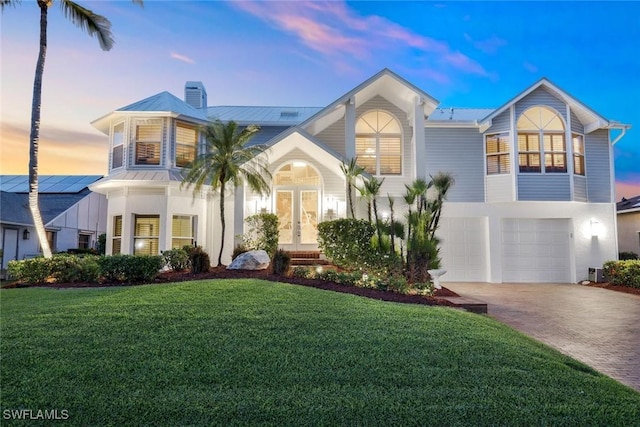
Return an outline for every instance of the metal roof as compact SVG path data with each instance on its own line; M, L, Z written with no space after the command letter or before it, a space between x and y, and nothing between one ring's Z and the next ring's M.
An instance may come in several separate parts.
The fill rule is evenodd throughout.
M215 106L207 108L207 116L211 119L218 119L224 122L232 120L240 124L254 124L266 126L291 126L296 125L306 120L321 110L321 107L293 107L271 106Z
M627 198L623 197L621 201L616 203L616 209L618 213L626 211L637 210L640 208L640 195L635 197Z
M92 183L103 177L100 175L40 175L38 178L38 190L39 194L53 193L58 194L64 193L69 194L78 193L85 189ZM29 193L29 179L28 175L0 175L0 189L5 192L14 193Z
M179 98L168 92L166 91L160 93L118 109L115 111L124 112L122 111L143 112L173 112L185 116L198 119L203 121L207 121L207 118L202 110L195 108Z

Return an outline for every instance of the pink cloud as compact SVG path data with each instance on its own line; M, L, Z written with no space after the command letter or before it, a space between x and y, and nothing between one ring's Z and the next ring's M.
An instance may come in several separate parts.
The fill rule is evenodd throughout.
M170 57L177 60L191 64L195 64L195 61L189 57L173 52L171 52Z
M428 58L430 67L452 68L465 73L487 76L487 72L482 65L459 51L455 51L444 41L420 34L378 15L360 15L343 1L318 2L314 1L276 2L250 1L232 1L235 7L253 15L278 29L294 35L302 44L323 55L336 64L346 64L354 57L364 59L373 58L372 52L377 52L376 58L388 55L396 55L404 49L416 49L421 57ZM489 49L500 44L500 40L496 38L485 41L484 49Z

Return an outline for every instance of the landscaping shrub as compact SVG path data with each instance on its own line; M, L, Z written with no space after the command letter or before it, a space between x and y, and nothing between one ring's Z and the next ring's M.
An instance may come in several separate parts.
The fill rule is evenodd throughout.
M639 259L639 257L637 253L630 251L626 252L620 252L619 255L619 260L635 260Z
M106 251L106 235L107 234L103 233L98 236L97 243L97 247L96 249L99 255L105 255Z
M294 267L291 273L292 277L303 278L308 278L312 277L312 273L310 269L306 267L298 266L299 267Z
M52 267L50 260L43 257L39 257L37 258L28 259L17 261L13 260L8 262L8 271L10 277L22 283L31 284L41 284L46 282L51 275Z
M275 253L272 260L271 264L273 273L278 275L282 275L286 274L290 266L291 262L291 258L290 253L282 249L278 249Z
M61 283L86 282L95 283L99 281L101 274L101 269L98 260L99 257L92 255L87 255L83 256L63 254L56 254L49 260L51 268L51 276L56 282Z
M278 218L276 214L268 213L260 213L249 217L245 219L249 229L248 233L243 237L243 243L246 248L250 250L265 250L269 256L273 257L278 248L279 233L278 226Z
M365 220L353 219L349 218L323 222L318 225L318 243L320 248L329 259L336 265L343 268L357 268L372 257L375 252L371 245L371 239L375 232L374 226Z
M640 289L640 260L625 260L623 261L609 261L604 264L604 275L612 284Z
M202 247L185 246L184 249L188 253L190 261L191 269L191 274L198 274L204 272L208 272L211 266L210 258L207 252L202 249Z
M154 255L124 255L120 254L116 255L103 257L99 261L103 277L109 281L126 282L143 282L152 281L158 274L164 263L163 256Z
M163 252L163 256L165 263L171 270L176 271L182 271L188 269L190 266L190 258L186 250L179 248L168 250Z
M236 259L237 257L243 253L247 252L249 249L243 244L245 243L240 243L242 244L237 244L234 249L232 255L232 261Z

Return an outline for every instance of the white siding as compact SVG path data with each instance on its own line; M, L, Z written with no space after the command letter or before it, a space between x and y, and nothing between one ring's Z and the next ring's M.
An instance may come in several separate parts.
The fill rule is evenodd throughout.
M488 221L486 217L478 217L476 218L443 218L437 234L441 241L441 252L442 268L448 271L442 278L443 282L462 281L488 281Z
M515 200L515 195L513 194L512 175L508 174L502 175L491 175L486 177L486 200L488 203L495 202L509 202Z

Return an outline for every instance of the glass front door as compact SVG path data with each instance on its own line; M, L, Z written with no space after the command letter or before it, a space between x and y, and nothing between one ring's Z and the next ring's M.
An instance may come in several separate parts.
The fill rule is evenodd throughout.
M275 195L275 211L279 221L279 245L287 250L317 250L317 228L319 215L320 211L319 206L319 190L285 189L287 190L276 190Z
M302 161L291 161L281 166L274 175L274 200L274 210L279 220L279 244L283 249L292 251L297 250L317 250L317 227L321 212L320 200L321 194L321 179L316 169L306 162Z

